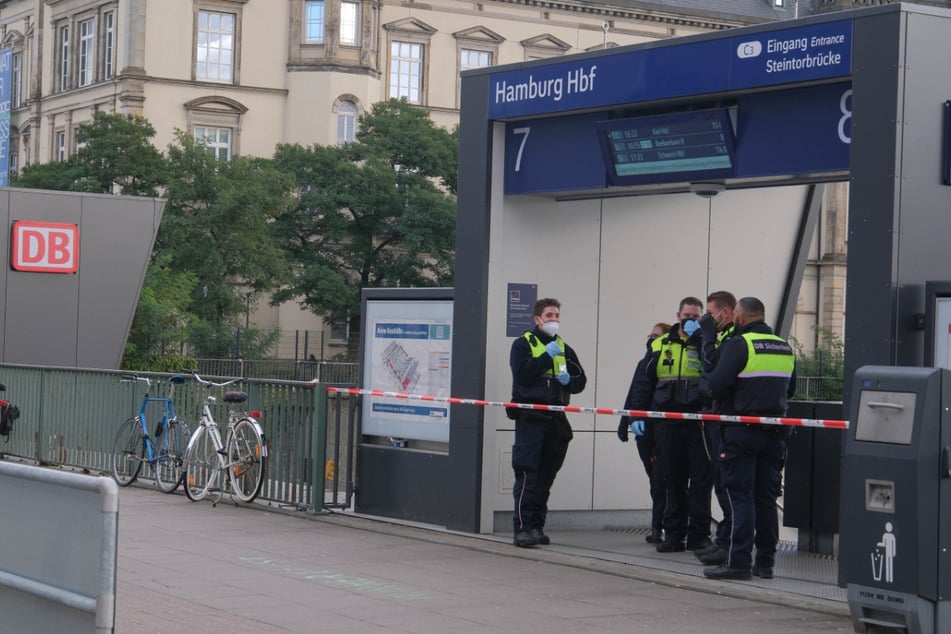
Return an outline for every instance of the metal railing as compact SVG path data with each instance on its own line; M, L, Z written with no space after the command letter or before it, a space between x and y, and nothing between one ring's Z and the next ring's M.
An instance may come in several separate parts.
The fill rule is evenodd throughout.
M843 397L843 379L832 377L810 377L798 376L796 386L795 400L826 401L841 401Z
M216 376L237 376L262 379L301 381L310 381L315 379L320 383L351 385L357 385L359 381L359 364L353 363L283 359L246 360L236 359L198 359L198 372L203 375Z
M120 423L138 412L144 388L142 384L120 383L121 371L0 365L0 381L8 387L2 397L19 406L21 413L7 442L0 439L0 455L18 456L42 464L57 464L109 475L115 435ZM353 491L354 421L352 410L357 404L346 395L329 394L320 384L248 378L234 387L249 393L246 410L258 410L270 452L266 476L260 500L312 510L328 507L349 507ZM203 395L193 380L175 388L175 412L193 429L197 426ZM152 386L152 396L167 396L169 384L164 373L139 373L161 380ZM220 400L213 405L213 413L218 421L227 419L227 406ZM229 378L241 374L207 375L211 378ZM147 467L139 477L150 476Z

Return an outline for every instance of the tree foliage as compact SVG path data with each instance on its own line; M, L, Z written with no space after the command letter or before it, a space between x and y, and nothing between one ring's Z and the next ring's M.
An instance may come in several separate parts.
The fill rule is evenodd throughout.
M285 279L287 271L286 256L273 239L273 221L288 213L296 202L291 193L291 179L275 169L269 160L238 156L226 161L218 160L201 144L185 133L178 132L175 143L168 148L169 172L166 191L167 203L155 250L169 256L169 266L176 270L193 272L197 281L191 293L192 334L190 341L199 356L231 356L237 349L235 332L244 329L241 351L244 356L254 355L271 344L274 334L243 328L249 307L261 294L269 291Z
M293 261L292 278L274 297L275 302L295 300L303 307L329 319L342 312L350 317L351 352L355 351L359 333L360 289L385 286L440 286L452 284L454 259L456 138L434 124L425 112L402 101L392 100L375 105L361 118L356 142L342 146L322 146L278 145L274 160L277 167L293 176L300 197L295 211L277 221L279 239Z
M13 180L16 186L34 188L131 195L156 196L164 179L165 167L164 156L150 143L156 132L147 119L134 115L111 114L99 111L95 113L91 121L80 124L77 131L77 149L64 161L29 165Z

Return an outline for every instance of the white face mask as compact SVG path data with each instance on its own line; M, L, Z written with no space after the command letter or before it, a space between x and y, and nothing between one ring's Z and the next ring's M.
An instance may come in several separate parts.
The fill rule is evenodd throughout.
M544 333L550 337L555 337L558 331L561 322L555 321L550 321L542 324L540 328Z

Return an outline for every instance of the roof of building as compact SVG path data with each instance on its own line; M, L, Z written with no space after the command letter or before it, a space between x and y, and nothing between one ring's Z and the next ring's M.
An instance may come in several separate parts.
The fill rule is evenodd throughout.
M774 7L770 0L605 0L582 0L587 4L595 4L615 6L629 10L640 10L668 14L672 13L740 23L759 23L780 20L792 19L796 17L803 17L812 13L811 4L808 0L785 0L785 7Z

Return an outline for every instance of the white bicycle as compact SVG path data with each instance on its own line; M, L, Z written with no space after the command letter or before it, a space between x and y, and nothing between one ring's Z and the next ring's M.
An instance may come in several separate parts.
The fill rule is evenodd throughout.
M228 409L227 436L223 441L218 424L213 417L210 406L218 399L209 393L212 388L223 388L242 380L238 379L217 383L201 378L195 371L184 371L192 375L205 392L200 423L189 441L184 462L184 479L186 496L193 501L203 500L210 493L218 493L215 504L227 493L234 499L246 503L254 500L261 491L266 473L267 447L262 427L253 415L258 412L238 412ZM248 396L245 392L227 391L223 396L223 402L234 404L246 402Z

